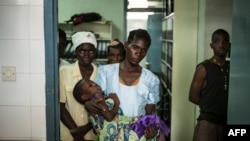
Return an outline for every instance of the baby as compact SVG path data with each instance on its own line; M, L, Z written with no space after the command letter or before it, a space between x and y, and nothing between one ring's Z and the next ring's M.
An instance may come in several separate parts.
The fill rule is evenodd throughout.
M89 118L94 128L94 131L98 134L99 139L109 140L112 141L118 139L121 141L127 140L132 141L141 141L148 140L143 136L145 133L145 128L150 125L157 125L158 130L160 127L166 136L169 132L168 126L167 128L164 123L160 120L158 116L154 115L147 115L140 117L128 117L123 115L122 111L119 107L120 102L118 96L114 93L109 94L108 98L104 98L103 93L99 85L92 81L88 79L80 79L76 84L73 90L73 96L79 103L83 104L87 101L100 99L104 99L101 101L96 101L100 106L102 110L100 114L94 116L93 114L89 114Z
M80 103L83 104L87 101L94 99L98 99L100 98L104 99L100 102L97 103L102 107L101 115L108 121L112 121L118 113L120 101L115 93L111 93L107 99L105 101L103 93L99 85L98 85L94 82L88 79L81 79L81 80L77 82L73 90L73 95L76 100Z

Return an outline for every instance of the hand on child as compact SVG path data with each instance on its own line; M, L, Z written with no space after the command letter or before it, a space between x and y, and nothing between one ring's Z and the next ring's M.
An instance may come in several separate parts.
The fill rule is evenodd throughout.
M76 128L70 130L70 132L74 139L74 141L85 141L84 138L84 136L89 130L88 126L92 127L91 123L88 123L88 124L76 127Z
M91 113L96 114L100 113L101 109L102 111L106 109L102 109L104 108L98 104L104 100L103 98L99 98L97 99L93 99L89 101L86 101L84 106L85 106L86 109Z
M78 127L77 127L71 130L70 132L74 139L74 141L84 141L82 127L80 126Z

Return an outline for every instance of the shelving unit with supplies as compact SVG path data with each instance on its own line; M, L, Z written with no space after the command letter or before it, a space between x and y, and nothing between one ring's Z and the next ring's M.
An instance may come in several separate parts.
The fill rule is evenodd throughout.
M65 31L67 36L68 44L66 48L65 59L66 59L71 62L74 62L75 59L73 50L71 49L72 45L71 36L75 33L79 31L90 31L94 33L96 37L97 41L97 54L96 63L99 64L105 64L107 61L107 47L109 44L111 39L113 39L113 26L111 21L97 21L93 22L88 22L82 23L78 25L74 25L71 23L60 23L58 24L58 28L60 28Z

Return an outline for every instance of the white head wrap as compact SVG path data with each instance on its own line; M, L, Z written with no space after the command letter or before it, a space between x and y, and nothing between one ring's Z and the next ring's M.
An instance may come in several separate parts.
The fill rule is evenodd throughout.
M82 32L78 32L73 35L72 34L72 38L73 46L74 50L80 45L84 43L88 43L93 44L96 49L97 45L97 42L95 36L92 32L80 31Z

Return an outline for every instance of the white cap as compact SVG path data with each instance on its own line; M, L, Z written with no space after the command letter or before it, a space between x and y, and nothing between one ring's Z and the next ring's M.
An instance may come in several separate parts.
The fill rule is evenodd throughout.
M96 49L97 45L97 42L95 36L92 32L80 31L82 32L78 32L73 35L72 34L72 38L73 46L74 50L80 45L84 43L88 43L93 44Z

